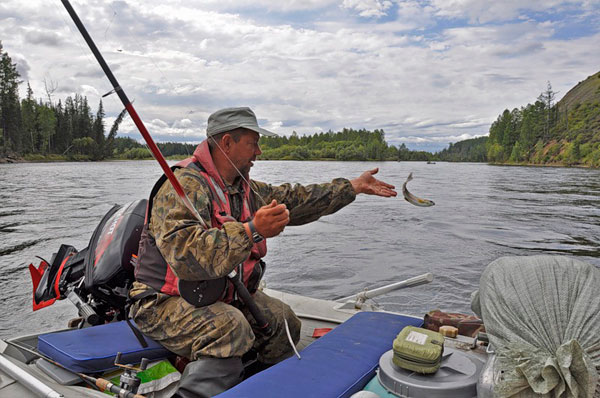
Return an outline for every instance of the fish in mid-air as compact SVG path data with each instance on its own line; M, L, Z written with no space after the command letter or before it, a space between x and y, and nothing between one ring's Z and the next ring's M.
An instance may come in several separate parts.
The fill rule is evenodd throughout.
M434 205L435 203L430 200L417 197L408 191L407 186L406 188L407 183L413 179L411 172L402 187L402 192L405 200L412 204L416 206L425 207L429 207Z

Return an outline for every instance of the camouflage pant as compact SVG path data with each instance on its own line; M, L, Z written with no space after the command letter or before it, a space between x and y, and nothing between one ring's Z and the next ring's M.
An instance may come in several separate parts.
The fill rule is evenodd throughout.
M176 354L193 360L204 356L221 358L240 357L253 347L257 349L259 361L268 364L274 364L290 356L293 352L287 338L283 318L287 319L292 337L296 344L299 340L301 323L289 306L277 299L268 296L258 290L254 295L255 302L262 310L272 329L270 336L264 336L259 333L255 334L256 324L245 308L241 311L232 305L219 302L203 307L195 307L181 298L160 294L140 300L132 306L131 316L142 332Z

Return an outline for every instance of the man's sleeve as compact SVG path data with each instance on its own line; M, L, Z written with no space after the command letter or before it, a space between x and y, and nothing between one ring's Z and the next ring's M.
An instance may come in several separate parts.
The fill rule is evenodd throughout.
M257 191L264 199L266 203L270 203L274 198L279 203L285 203L290 212L290 221L289 225L302 225L316 220L322 216L331 214L354 201L356 194L349 180L342 178L336 178L331 183L313 184L304 186L299 184L284 184L279 186L275 186L257 181L252 181ZM258 199L259 207L264 205L260 199Z
M220 229L216 228L205 229L192 213L188 210L171 185L167 180L159 190L154 199L151 216L150 231L156 242L157 247L178 278L185 280L198 280L213 279L225 276L246 259L250 253L252 243L248 236L242 223L238 222L226 222ZM210 188L199 174L190 169L177 169L175 173L188 197L208 225L210 226L212 204L208 193Z

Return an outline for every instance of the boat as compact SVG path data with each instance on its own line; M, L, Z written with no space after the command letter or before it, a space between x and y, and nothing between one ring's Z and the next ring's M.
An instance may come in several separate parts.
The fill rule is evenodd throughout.
M182 371L185 364L157 343L143 336L126 316L125 301L133 270L130 259L135 258L146 202L140 200L110 209L92 235L88 247L80 251L63 244L49 262L43 260L38 268L30 265L33 287L33 306L38 310L66 298L77 307L80 316L62 327L47 332L14 337L0 341L0 397L105 397L105 393L89 387L91 383L125 397L169 397L177 386L178 372L170 373L158 383L141 384L139 374L157 363L178 367ZM331 397L364 398L424 397L481 398L491 397L504 369L496 363L497 358L486 334L479 331L480 321L474 333L456 333L460 328L443 338L443 353L439 369L432 374L423 374L394 365L395 339L405 327L431 327L426 318L390 312L377 305L372 299L400 288L413 288L433 281L433 274L427 273L341 298L318 299L261 287L265 293L288 304L302 321L301 339L296 348L296 355L266 369L257 369L254 357L244 358L248 376L242 383L217 396L221 398ZM584 284L591 280L600 283L600 269L577 260L560 256L532 256L535 258L503 258L489 265L482 277L482 282L491 266L524 282L515 270L523 267L524 262L541 264L540 273L561 291L569 290L575 275L579 275ZM586 329L600 327L600 300L591 287L577 290L579 296L592 307L568 312L588 322L585 326L574 324L584 348L591 344L590 357L600 369L600 336ZM506 305L511 315L536 310L538 319L545 319L538 302L527 296L523 306L517 301ZM524 315L519 321L528 327L530 321ZM553 303L550 295L542 298L547 305ZM517 296L509 292L507 301ZM552 279L552 273L557 273L557 280Z
M88 380L82 380L82 375L104 380L120 376L120 385L117 389L128 388L131 394L138 392L131 386L137 372L145 369L148 362L167 359L176 364L176 357L157 343L142 336L148 347L143 347L125 310L127 290L133 279L133 269L130 260L136 256L147 200L138 200L121 206L115 206L106 213L93 233L87 248L79 251L68 245L62 245L49 261L42 260L39 267L30 265L33 288L32 298L34 310L41 310L59 300L68 299L77 307L80 317L53 331L16 337L0 341L0 397L98 397L105 395L88 387ZM404 326L421 326L424 318L388 312L370 300L399 288L413 287L433 281L433 274L427 273L409 279L334 300L317 299L261 287L265 293L290 305L302 322L301 339L297 347L297 355L252 376L228 392L222 393L223 397L235 396L264 397L348 396L360 390L374 378L379 359L391 346L393 340ZM472 391L467 397L474 397L478 376L486 361L487 354L483 342L476 343L473 338L460 337L448 340L447 345L463 351L477 365L469 381ZM250 374L255 359L250 357L245 362ZM170 396L168 391L150 396ZM177 388L175 379L170 388ZM133 364L140 367L132 371ZM307 380L311 381L307 392Z
M353 392L359 391L374 377L379 358L392 344L391 340L381 343L385 346L370 347L364 352L345 354L343 348L329 347L324 337L315 337L315 330L333 329L327 334L335 344L351 343L350 347L366 337L373 338L372 334L355 336L351 341L336 337L333 332L342 325L355 333L362 333L365 321L378 323L371 324L371 329L380 327L383 321L394 324L399 321L417 325L422 323L422 318L391 313L369 305L361 309L353 308L348 304L291 294L265 288L266 293L282 300L290 305L302 321L301 340L297 348L302 359L293 357L251 377L229 391L219 395L225 397L303 397L352 396L342 394L353 386ZM84 382L42 359L36 358L32 353L18 348L23 347L36 348L40 334L33 334L0 341L0 397L106 397L104 393L90 389ZM472 349L473 340L460 335L457 339L448 339L447 348L452 346L468 355L481 371L485 364L487 355L484 345L478 345L476 350ZM346 372L339 362L363 360L362 367L354 365L361 377L353 375L342 380L322 371L337 365L336 374ZM342 395L326 395L318 388L323 386L339 390ZM290 377L289 368L294 368L300 364L303 371L296 369L295 377ZM400 330L385 331L388 337L393 337ZM330 361L324 361L318 351L324 351ZM306 382L314 393L305 394ZM328 383L319 384L316 378L327 379ZM55 333L63 333L79 329L66 329ZM265 393L265 388L277 388L269 393ZM475 379L470 387L476 388L477 378ZM287 375L285 381L276 375ZM309 347L313 348L313 352L307 351ZM355 386L359 381L363 385ZM63 381L56 381L62 377Z

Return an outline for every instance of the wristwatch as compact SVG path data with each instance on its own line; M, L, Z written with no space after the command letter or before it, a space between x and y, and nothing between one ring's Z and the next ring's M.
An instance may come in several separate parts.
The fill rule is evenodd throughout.
M253 220L252 220L248 222L248 226L249 226L252 237L252 239L254 243L258 243L264 240L264 237L259 233L258 232L255 227L254 224Z

